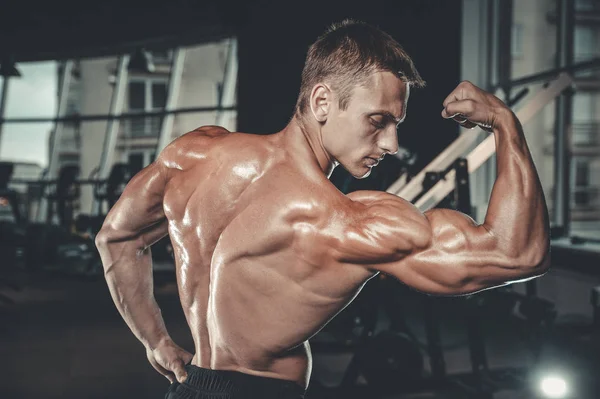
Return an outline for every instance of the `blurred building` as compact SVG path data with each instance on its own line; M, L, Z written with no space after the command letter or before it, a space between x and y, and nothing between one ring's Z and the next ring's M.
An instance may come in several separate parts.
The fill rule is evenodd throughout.
M222 92L226 65L232 38L217 42L186 48L179 94L174 108L218 107ZM84 59L75 62L67 101L67 116L80 115L105 115L109 113L111 98L115 84L118 61L117 56L108 58ZM122 113L146 112L163 110L166 104L173 50L167 49L160 51L149 51L155 67L153 73L129 70L125 98ZM61 136L59 155L59 166L67 164L78 164L81 171L81 178L96 178L108 124L106 120L67 122ZM112 158L113 163L122 162L128 163L134 171L138 171L155 160L162 116L141 116L120 120L119 133L115 151ZM216 124L218 111L176 113L170 141L196 127ZM80 208L81 212L93 212L92 190L83 188ZM229 130L235 130L237 111L225 111L220 123Z
M571 140L572 144L571 180L571 219L573 232L599 231L600 225L600 74L597 70L576 73L576 90L573 97ZM513 22L511 35L512 77L514 79L552 69L556 66L556 24L557 20L555 0L513 1ZM552 202L554 187L554 104L549 104L537 117L528 124L526 130L530 148L543 184L550 211L554 208ZM600 29L600 2L592 0L575 0L574 49L574 63L590 60L600 55L598 44Z
M480 0L463 0L463 50L462 77L484 87L500 82L500 64L504 69L505 78L512 81L555 69L557 65L557 0L545 0L512 1L508 3ZM571 125L572 158L570 172L570 234L598 238L600 225L600 71L590 70L575 73L576 89L573 94ZM556 181L555 170L556 158L562 154L555 154L556 117L556 102L552 101L525 124L524 130L545 194L552 221L556 222L554 205ZM599 40L600 30L600 2L596 0L575 0L574 52L574 63L590 60L600 56ZM496 172L494 157L472 176L472 193L476 219L483 222ZM493 4L505 5L512 4L503 22L490 22L489 15ZM523 87L527 87L532 95L542 88L544 82L514 88L510 93L512 100ZM503 47L497 36L510 26L508 45ZM515 110L528 101L527 96L515 105ZM499 27L489 28L496 23ZM496 95L504 95L501 90Z
M600 72L587 71L576 74L576 91L573 95L571 185L570 192L572 232L576 234L586 233L597 236L600 229ZM556 0L529 0L525 1L512 1L512 18L510 52L510 78L515 79L553 69L556 65ZM182 81L176 108L217 106L221 95L230 40L187 48ZM68 115L108 115L118 58L81 59L77 64L69 92ZM129 72L126 99L122 113L162 110L165 106L171 61L173 54L170 49L152 52L156 70L152 73ZM107 121L97 120L68 125L62 136L59 164L76 163L81 167L81 178L94 177L98 167L107 125ZM554 210L555 166L554 141L556 104L550 103L526 125L525 132L545 193L550 213ZM161 119L160 115L122 120L119 127L120 131L113 162L127 162L135 170L140 170L155 158ZM465 0L465 15L463 46L463 77L481 85L491 80L489 76L484 76L482 60L486 51L485 34L487 20L479 11L485 2L477 0ZM574 35L574 63L599 57L600 2L596 0L576 0L576 23ZM183 113L176 116L171 135L174 138L199 126L217 123L217 111L197 113ZM493 166L481 172L474 180L474 204L477 208L477 219L484 217L495 172ZM92 212L92 190L83 189L80 209L84 212ZM229 112L222 125L235 131L237 112ZM541 83L529 86L534 91L541 87Z

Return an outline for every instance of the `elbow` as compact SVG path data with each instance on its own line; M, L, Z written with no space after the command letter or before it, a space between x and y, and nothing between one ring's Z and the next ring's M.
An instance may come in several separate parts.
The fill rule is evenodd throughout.
M531 264L530 262L530 266L541 275L545 274L549 269L551 265L551 254L550 247L549 242L546 249L538 253L536 257L533 258Z
M527 252L521 255L519 263L527 274L533 276L541 276L545 274L550 268L551 264L551 256L549 243L547 244Z
M106 227L102 227L97 234L94 241L97 249L100 251L105 250L113 243L119 241L119 236L117 231L110 229Z
M524 248L504 248L501 252L504 259L502 263L507 267L519 271L523 278L536 277L545 274L549 269L551 264L550 245L549 239L543 239L528 245Z
M540 275L542 275L546 273L550 268L551 264L551 257L550 252L548 252L541 262L535 267L540 271Z
M105 231L101 230L100 230L96 236L94 241L97 248L100 250L108 245L109 240L109 236L108 235Z

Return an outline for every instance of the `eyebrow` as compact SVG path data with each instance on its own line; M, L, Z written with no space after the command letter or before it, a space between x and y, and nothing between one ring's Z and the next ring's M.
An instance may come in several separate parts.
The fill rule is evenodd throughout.
M387 111L381 110L377 110L375 111L370 113L370 115L381 115L388 119L393 121L397 123L395 124L398 125L404 121L406 117L406 113L405 112L404 117L400 118L399 118L395 116L391 113Z

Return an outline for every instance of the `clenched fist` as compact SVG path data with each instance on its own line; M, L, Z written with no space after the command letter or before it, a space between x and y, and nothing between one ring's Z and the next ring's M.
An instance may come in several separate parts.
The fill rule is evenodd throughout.
M467 81L462 81L447 97L443 103L444 108L441 116L447 119L452 118L462 126L470 129L478 126L487 131L492 132L502 124L505 120L515 117L512 112L499 98Z

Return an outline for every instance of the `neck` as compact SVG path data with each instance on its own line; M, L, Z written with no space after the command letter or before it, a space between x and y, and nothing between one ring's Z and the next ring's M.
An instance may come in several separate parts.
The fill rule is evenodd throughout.
M328 178L329 178L338 163L325 149L322 142L322 138L318 126L312 126L302 120L298 114L296 114L282 132L288 147L294 151L294 153L306 158L310 158Z

